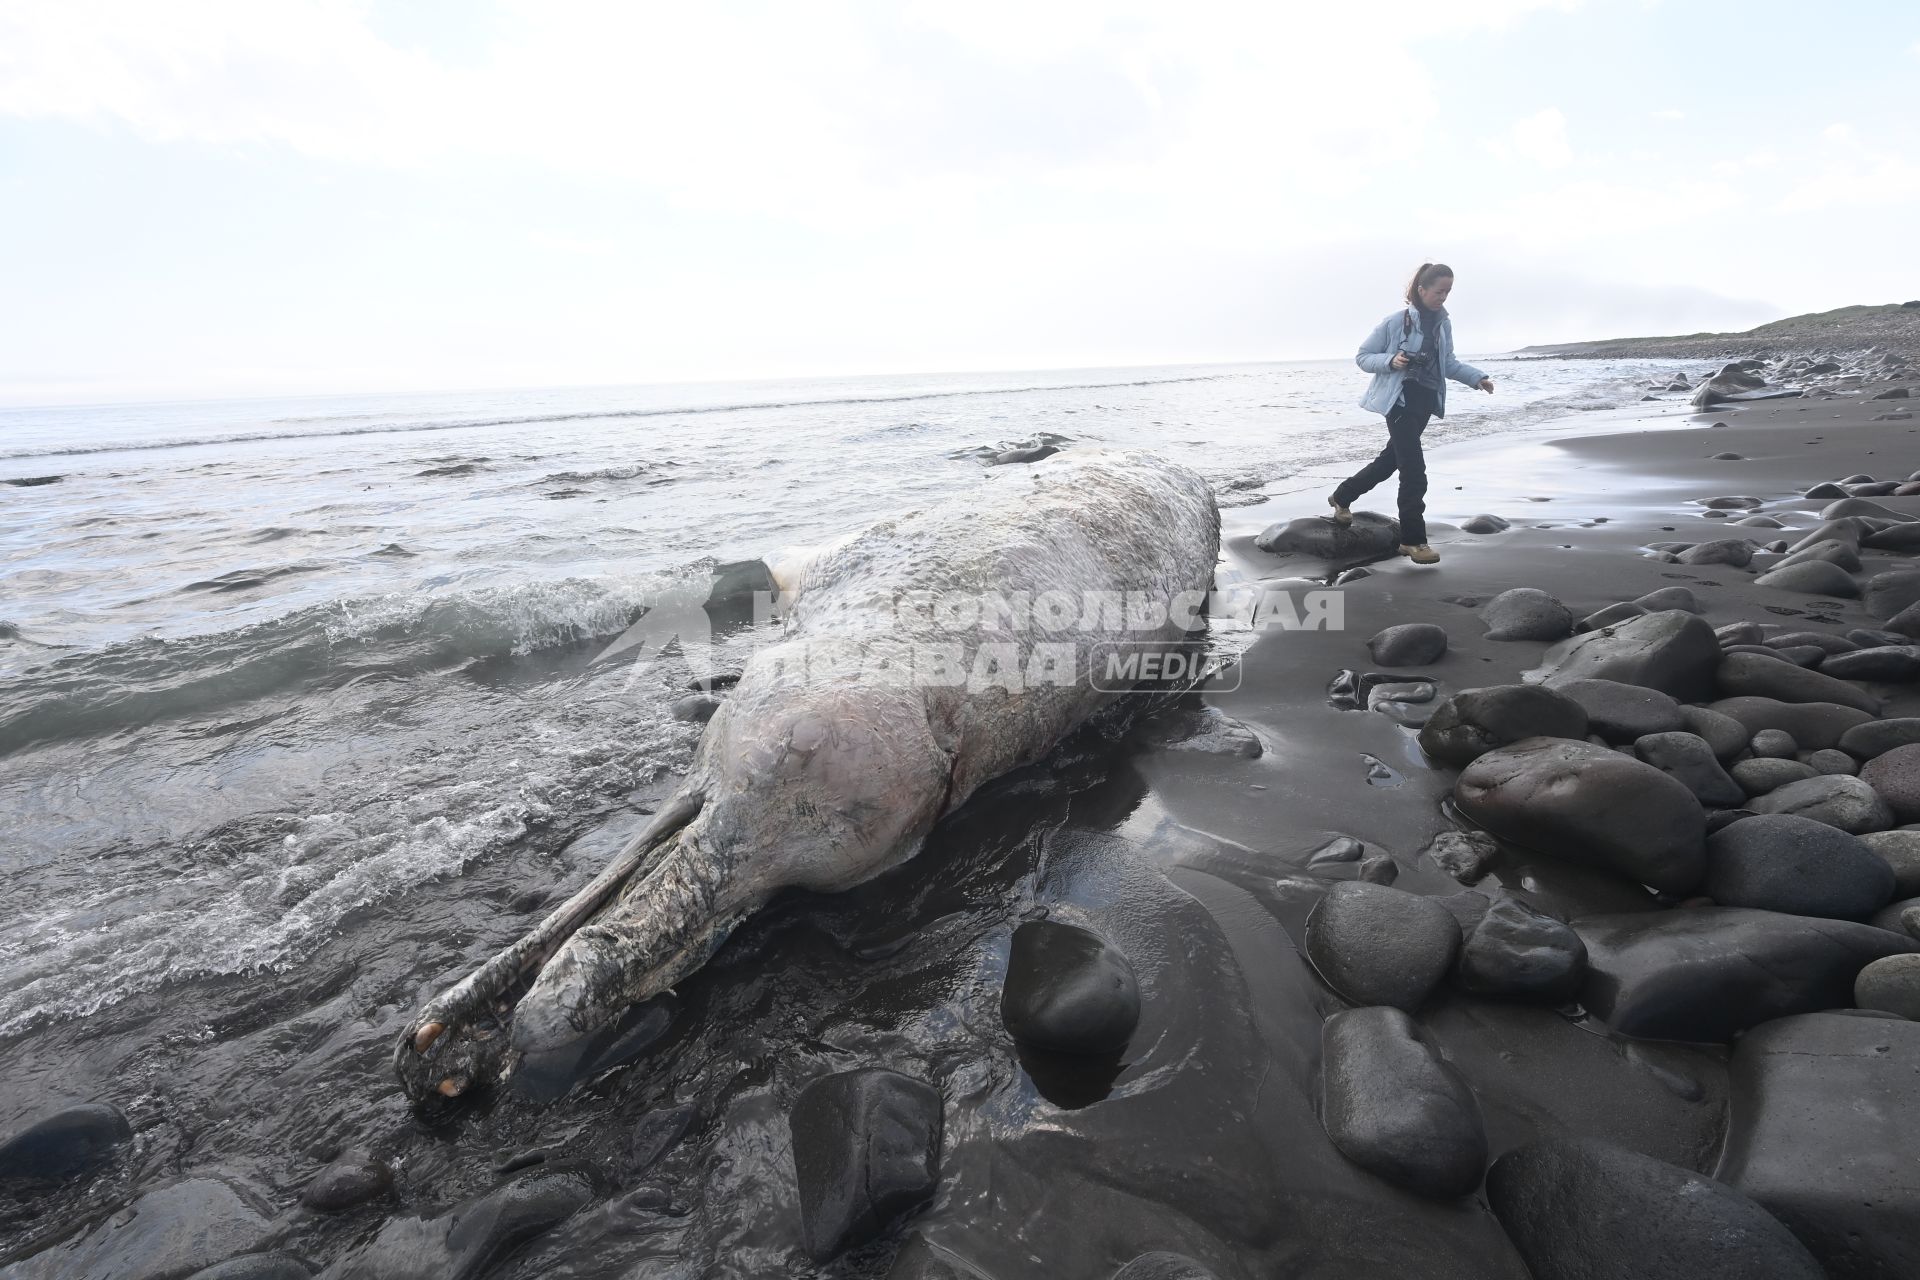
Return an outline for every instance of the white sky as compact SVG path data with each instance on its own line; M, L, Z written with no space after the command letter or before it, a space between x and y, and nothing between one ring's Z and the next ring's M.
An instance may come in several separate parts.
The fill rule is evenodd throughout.
M711 4L536 0L309 3L296 0L0 0L0 401L14 403L234 394L638 382L704 378L1346 356L1423 259L1442 258L1459 272L1452 310L1463 351L1618 334L1738 328L1799 311L1920 296L1912 239L1920 218L1920 5L1530 0L1389 0L1336 4L1004 0Z

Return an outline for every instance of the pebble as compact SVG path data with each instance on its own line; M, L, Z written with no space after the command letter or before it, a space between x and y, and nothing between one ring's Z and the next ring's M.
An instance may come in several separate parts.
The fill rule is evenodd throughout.
M1777 729L1766 729L1753 735L1749 747L1754 757L1765 759L1793 759L1799 752L1799 745L1790 733Z
M1755 579L1756 585L1805 594L1851 599L1860 596L1860 587L1848 573L1837 564L1825 559L1788 563L1764 573Z
M1871 760L1896 748L1912 744L1920 744L1920 717L1897 717L1855 725L1841 734L1834 745L1860 760Z
M1701 706L1682 705L1681 714L1684 728L1709 742L1716 758L1724 764L1729 763L1747 749L1750 736L1744 725L1731 717Z
M1142 1012L1139 982L1131 964L1115 946L1089 930L1056 921L1028 921L1014 930L1001 1004L1003 1023L1018 1042L1038 1049L1071 1054L1111 1054L1123 1050Z
M1338 883L1315 905L1306 922L1306 953L1318 972L1342 997L1358 1005L1386 1005L1411 1012L1419 1006L1455 963L1461 941L1461 929L1452 914L1435 900L1401 890L1362 881Z

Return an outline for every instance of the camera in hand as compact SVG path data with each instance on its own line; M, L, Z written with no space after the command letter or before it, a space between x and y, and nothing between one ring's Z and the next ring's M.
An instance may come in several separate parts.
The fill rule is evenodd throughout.
M1423 351L1419 352L1402 352L1406 360L1407 367L1418 367L1426 365L1431 359L1431 353Z

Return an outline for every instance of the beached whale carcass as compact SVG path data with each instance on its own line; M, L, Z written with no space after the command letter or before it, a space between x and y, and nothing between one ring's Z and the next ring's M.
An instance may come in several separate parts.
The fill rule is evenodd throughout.
M991 778L1036 760L1118 693L1110 663L1101 681L1089 677L1108 652L1159 652L1196 640L1218 552L1218 510L1202 477L1143 451L1066 451L1028 468L1009 469L935 507L881 522L834 546L806 568L779 639L757 650L708 726L684 785L602 873L528 934L422 1009L396 1050L396 1070L410 1095L458 1094L482 1077L589 1035L702 966L736 924L785 887L842 892L912 857L935 822Z

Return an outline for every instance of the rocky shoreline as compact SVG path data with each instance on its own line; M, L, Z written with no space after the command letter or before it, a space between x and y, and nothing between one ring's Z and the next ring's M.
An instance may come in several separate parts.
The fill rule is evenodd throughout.
M1721 361L1755 359L1825 358L1833 353L1860 354L1880 350L1893 351L1911 360L1920 354L1920 299L1898 304L1850 307L1778 320L1741 333L1715 333L1615 339L1528 346L1514 354L1562 358L1666 358Z
M1432 569L1383 555L1397 537L1384 515L1338 530L1319 515L1333 475L1302 475L1258 505L1229 510L1221 585L1244 600L1337 590L1343 626L1313 629L1249 608L1230 676L1177 704L1091 728L957 813L912 866L842 896L800 899L743 930L668 1011L650 1010L608 1048L607 1073L549 1107L494 1100L451 1120L394 1113L391 1130L300 1154L270 1189L183 1158L125 1203L77 1198L149 1156L150 1121L103 1101L47 1113L0 1144L0 1177L35 1182L41 1235L0 1276L296 1277L812 1275L903 1280L1252 1280L1256 1277L1895 1277L1920 1272L1920 431L1872 368L1825 370L1804 352L1782 361L1693 373L1597 433L1472 442L1433 452ZM394 992L352 1029L354 1053L390 1041L411 1001ZM1702 412L1690 400L1718 378L1735 398ZM370 1055L366 1088L386 1088L384 1055Z

